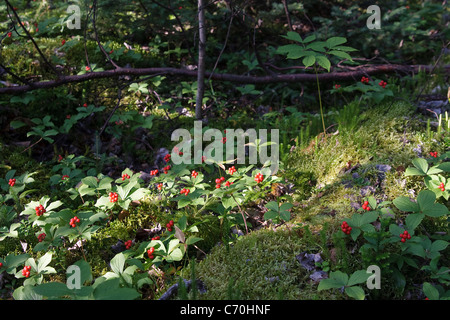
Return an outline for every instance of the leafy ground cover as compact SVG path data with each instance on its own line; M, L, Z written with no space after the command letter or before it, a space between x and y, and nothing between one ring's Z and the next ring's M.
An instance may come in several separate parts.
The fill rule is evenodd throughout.
M368 15L361 6L350 1L299 4L250 2L231 5L215 2L206 6L206 19L209 24L207 64L215 73L244 73L254 79L281 69L296 77L299 69L312 80L296 83L235 83L207 79L202 104L202 119L195 118L198 83L186 72L196 66L196 50L187 39L194 38L197 5L187 1L169 7L156 1L123 2L97 1L83 3L86 26L77 31L65 27L66 3L55 2L50 4L21 1L5 1L1 6L1 89L25 91L0 94L2 132L0 143L0 299L137 299L146 300L169 299L252 299L327 300L366 299L431 300L449 299L450 110L447 98L449 54L447 6L422 1L388 4L375 41L363 41ZM244 146L231 135L233 130L268 130L267 142L276 139L271 129L278 129L279 168L274 172L269 164L218 160L205 152L198 163L179 163L179 159L190 155L193 145L181 146L171 136L178 129L192 131L200 119L202 135L211 127L220 131L216 144L236 150ZM348 72L363 70L371 61L431 65L427 70L405 74L364 73L352 78L325 80L343 68ZM168 66L179 66L187 78L173 78L171 73L132 74L140 68L156 67L160 73ZM64 74L64 86L25 88L31 82L37 86L53 81L53 69ZM250 150L272 145L263 141L248 142L245 157L249 161ZM117 77L88 78L113 70L123 72ZM262 21L257 28L248 26L248 21ZM222 28L224 16L230 28ZM116 21L113 31L107 21ZM250 41L240 36L244 29Z

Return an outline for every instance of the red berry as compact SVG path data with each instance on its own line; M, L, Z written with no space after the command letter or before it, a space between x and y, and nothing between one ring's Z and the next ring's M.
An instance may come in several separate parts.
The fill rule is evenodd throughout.
M12 178L14 179L9 179L9 180L8 184L12 187L15 185L16 181L16 179Z
M264 176L260 173L259 173L255 175L254 181L256 181L258 183L262 182L264 178Z
M110 192L109 195L109 200L112 204L113 203L118 201L118 194L114 192Z
M174 221L172 220L170 220L169 223L170 226L173 226L174 225Z
M8 32L7 36L8 34L8 37L10 37L12 36L12 32Z
M90 69L89 65L88 67L87 65L85 68L86 71L89 71Z
M67 41L63 39L61 42L63 46L66 42Z

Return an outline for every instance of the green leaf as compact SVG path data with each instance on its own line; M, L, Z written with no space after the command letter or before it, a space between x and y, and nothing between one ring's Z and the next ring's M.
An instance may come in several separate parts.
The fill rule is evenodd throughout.
M424 215L419 213L420 214L410 214L406 217L405 221L406 227L409 231L411 231L415 230L417 226L421 223L424 217Z
M68 288L66 284L58 282L50 282L48 283L41 284L33 288L35 293L50 298L58 298L64 296L73 294L72 293L72 291Z
M335 46L334 48L333 46L333 50L338 50L342 51L351 52L357 51L359 50L351 47L345 46Z
M289 221L291 219L291 215L290 212L286 211L281 211L280 214L280 218L285 221Z
M411 201L408 197L402 196L400 196L393 200L393 203L399 210L407 212L419 212L419 205L416 203Z
M354 287L349 287L345 288L345 292L348 296L357 300L364 300L365 296L364 290L361 287L357 286L352 286Z
M320 56L316 56L316 59L318 64L329 72L330 72L331 63L330 62L325 56L319 55Z
M273 201L269 202L264 206L268 209L276 212L280 211L279 210L279 206L277 202Z
M316 37L315 35L313 35L306 37L303 41L303 43L308 43L313 41L317 38Z
M91 267L89 263L83 259L81 259L74 263L74 265L79 267L81 275L80 273L81 278L80 281L82 285L86 282L90 282L93 279L91 271Z
M325 48L323 47L327 44L325 42L321 41L317 41L307 45L306 49L311 49L318 52L326 52Z
M366 270L358 270L351 275L349 280L348 281L347 286L353 286L353 285L362 283L367 281L371 274L369 272L368 274Z
M437 240L433 242L431 246L430 251L438 252L446 249L449 244L449 242L442 240Z
M434 192L430 190L423 190L418 194L417 201L417 202L421 211L423 212L426 208L431 207L434 205L436 198L436 196Z
M438 167L440 169L446 172L450 172L450 162L443 162L445 163L441 163Z
M10 127L14 129L17 129L26 125L26 124L20 121L11 121L10 123Z
M426 160L422 158L416 158L412 160L412 164L420 171L424 174L426 174L428 170L428 164Z
M111 268L114 273L119 274L123 273L124 268L125 264L125 257L123 253L120 253L111 259L110 264Z
M97 300L132 300L136 299L141 296L135 289L127 288L120 288L119 286L120 282L120 278L113 278L102 282L96 286L93 294L96 301Z
M37 270L38 274L39 273L44 270L51 261L52 259L52 253L48 252L45 255L38 259Z
M408 167L405 172L405 176L413 176L417 175L422 176L426 175L423 171L418 169L414 167Z
M326 40L326 46L329 48L333 48L337 46L347 42L347 39L343 37L333 37Z
M430 283L426 282L423 285L423 291L426 297L430 300L439 300L439 291L433 286Z
M368 224L373 222L377 220L379 215L380 214L376 211L368 211L363 214L361 220L361 226L365 224Z
M310 55L308 56L307 56L302 60L302 64L303 63L305 67L309 67L313 65L316 61L316 59L314 55Z
M187 225L187 217L188 216L184 215L176 222L178 223L176 223L181 230L185 230Z
M292 40L298 42L303 43L303 41L299 33L291 31L289 31L286 36L281 36L289 40Z
M264 215L264 220L269 220L273 219L272 220L278 217L278 212L276 212L274 211L271 210L267 211Z
M276 53L281 54L287 54L287 58L290 59L298 59L309 54L309 52L302 47L298 45L293 44L289 44L289 45L282 46L277 49Z
M448 208L444 205L439 203L435 203L433 206L425 208L422 212L426 215L432 217L438 217L443 216L448 214L449 212Z
M318 288L319 291L334 288L340 288L346 286L348 282L348 275L340 271L334 271L336 272L331 272L329 277L328 279L324 279L320 281Z
M280 206L280 211L286 211L292 208L294 205L290 203L285 203Z
M351 56L347 53L342 51L332 50L333 51L329 51L328 54L330 54L336 56L340 58L345 59L352 61L352 60Z
M192 236L190 236L186 241L186 245L191 245L199 241L203 240L203 239L198 237Z

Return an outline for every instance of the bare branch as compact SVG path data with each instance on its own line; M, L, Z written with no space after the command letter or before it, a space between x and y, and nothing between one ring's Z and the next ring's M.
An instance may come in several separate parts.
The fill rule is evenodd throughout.
M112 70L93 72L78 75L62 76L55 80L43 81L30 83L29 85L5 87L0 88L0 94L18 94L37 89L46 89L53 88L72 83L77 83L97 79L110 78L127 75L132 76L154 75L156 74L161 75L194 78L198 77L197 71L192 70L167 67L165 68L120 68ZM329 73L322 73L317 75L320 82L345 81L351 81L362 77L368 75L386 74L398 72L405 74L416 74L420 71L431 73L435 66L427 65L407 65L384 64L370 66L356 70L341 72L334 71ZM225 74L214 73L211 77L212 80L219 81L226 81L244 84L294 83L301 82L316 82L315 74L311 73L287 74L279 74L272 76L251 76L231 74ZM446 73L450 73L450 64L442 67ZM205 71L205 77L209 77L211 73Z

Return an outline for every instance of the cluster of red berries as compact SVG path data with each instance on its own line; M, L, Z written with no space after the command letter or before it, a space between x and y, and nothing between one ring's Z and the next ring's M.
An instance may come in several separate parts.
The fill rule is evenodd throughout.
M87 108L89 106L87 105L89 104L85 103L84 102L83 107Z
M42 233L38 235L38 241L41 242L45 239L46 235L45 233Z
M35 211L37 216L39 216L43 215L46 211L44 207L42 206L44 205L40 205L36 207L35 206Z
M370 211L371 209L369 205L369 202L367 201L365 201L362 206L363 209L367 211Z
M156 236L151 239L152 240L160 240L160 236Z
M216 187L217 189L221 187L221 183L225 181L225 178L224 177L220 177L220 178L215 179Z
M157 186L158 190L161 190L163 186L163 183L158 183Z
M122 181L124 181L126 179L130 179L130 176L127 174L123 174L122 177Z
M22 271L22 275L26 277L27 279L30 275L31 266L24 266L24 267Z
M346 234L347 234L347 235L351 233L352 228L350 227L346 221L344 221L341 226L341 230Z
M445 191L445 186L443 182L441 182L439 186L439 188L441 191Z
M168 231L171 232L172 230L172 228L174 224L173 220L170 220L166 225Z
M9 180L8 184L12 187L15 185L16 181L16 179L12 178L14 179L9 179Z
M7 36L8 34L8 37L10 37L12 36L12 32L8 32Z
M131 248L132 244L132 240L129 240L125 242L125 246L127 250Z
M435 158L437 158L437 152L430 152L430 155Z
M230 169L229 167L228 173L231 175L237 171L233 165Z
M150 173L151 176L157 175L159 171L156 169L155 170L151 170Z
M155 250L154 247L151 247L151 248L147 250L147 252L149 259L154 259L154 258L153 254Z
M67 175L63 175L61 179L64 180L68 179L70 177Z
M405 230L402 234L400 234L401 239L402 237L401 242L404 243L408 238L408 240L411 239L411 236L408 231Z
M86 66L85 69L87 71L89 71L91 68L88 66Z
M118 194L114 192L110 192L109 195L109 201L113 203L117 202L118 200Z
M361 79L361 82L367 84L369 83L369 78L363 76Z
M194 169L191 174L192 177L195 178L198 176L198 171L197 173Z
M222 143L225 144L227 140L227 138L225 137L222 138Z
M80 223L80 219L76 216L72 218L71 219L69 223L71 226L71 227L75 228L77 223Z
M382 80L382 81L379 82L379 85L384 88L386 87L387 83L386 82Z
M188 189L183 188L180 192L180 193L185 195L186 197L190 192L190 190Z
M64 158L60 155L58 155L58 162L61 162L63 159Z
M171 168L171 166L169 165L163 168L164 174L167 174L168 172Z
M254 181L258 182L256 183L261 183L263 181L264 177L261 173L257 173L255 176Z
M335 88L336 90L340 88L341 86L342 85L335 84Z
M170 161L171 159L171 155L170 154L166 154L166 157L165 155L164 159L166 162L166 163Z

